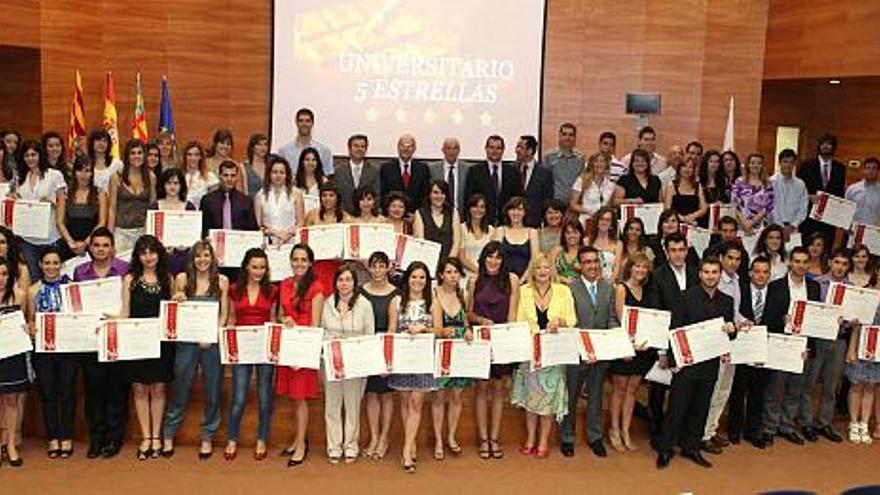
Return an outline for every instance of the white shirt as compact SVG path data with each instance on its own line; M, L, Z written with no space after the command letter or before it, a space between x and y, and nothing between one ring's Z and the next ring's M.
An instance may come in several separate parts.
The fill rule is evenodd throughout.
M771 216L773 222L781 225L789 224L797 228L806 218L808 211L808 192L804 183L800 178L794 176L787 178L780 173L776 173L770 178L770 182L773 186L773 210Z
M22 239L32 244L41 245L51 244L59 239L59 235L56 225L56 212L55 206L58 191L67 188L63 174L59 171L55 169L48 169L32 184L30 179L31 175L30 173L24 178L24 182L18 185L16 191L22 200L43 201L46 199L54 206L50 209L50 215L49 238L42 238L22 237Z
M667 168L667 163L665 157L655 152L651 152L651 157L650 168L653 175L658 175ZM632 167L631 166L631 153L625 156L622 160L623 164L628 168Z
M669 265L672 270L681 291L685 291L687 288L687 284L686 267L684 266L677 268L671 264Z
M358 163L352 162L354 161L349 161L351 173L352 173L353 183L355 188L359 187L360 183L360 178L363 170L364 162Z
M601 187L596 185L595 181L591 181L586 191L583 191L583 180L579 179L572 185L572 190L580 194L580 199L581 207L588 211L580 215L582 224L586 220L588 216L594 215L601 207L609 205L614 194L616 184L606 177L602 182Z
M790 275L788 281L789 285L789 289L790 305L787 313L791 313L792 308L795 301L801 300L808 301L806 286L806 277L801 284L798 285L794 283Z
M788 273L788 264L781 259L783 258L777 253L770 256L771 268L771 272L770 281L773 281L784 278Z
M197 209L200 208L200 202L203 196L209 192L209 189L213 188L219 184L219 180L217 176L214 172L209 171L205 179L199 171L195 170L185 174L187 186L187 198Z
M533 158L531 161L523 164L518 164L519 166L518 172L522 173L522 167L525 166L527 167L526 173L524 178L523 187L524 190L527 187L532 176L534 169L536 165L536 160Z
M658 172L657 176L660 181L662 186L665 187L666 184L674 180L677 175L676 170L672 167L667 167L659 173Z
M107 192L109 191L109 183L112 176L116 173L121 171L123 167L123 163L118 159L113 159L108 167L103 169L94 171L94 182L96 187L102 191Z
M877 181L869 183L862 180L851 185L846 189L845 198L857 203L856 213L853 218L853 222L858 222L876 226L880 224L880 185Z
M735 272L731 275L724 271L722 271L720 282L718 286L719 291L733 298L734 302L734 312L738 319L743 319L739 313L739 309L741 300L741 296L739 278L738 274Z
M289 194L282 188L276 188L272 187L266 195L262 188L255 197L255 201L262 206L262 224L271 228L291 230L294 229L297 221L295 208L293 200L293 194Z
M496 191L500 193L502 186L503 182L502 178L503 168L501 163L495 163L487 161L490 180L492 177L493 172L497 166L497 176Z

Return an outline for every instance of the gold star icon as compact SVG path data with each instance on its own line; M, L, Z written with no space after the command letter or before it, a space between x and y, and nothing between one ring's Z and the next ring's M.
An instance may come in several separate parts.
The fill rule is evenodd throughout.
M400 108L402 109L398 109L395 113L396 120L399 122L406 122L408 117L407 113L404 109Z
M488 111L484 111L480 116L480 120L483 126L487 127L491 125L493 121L493 116Z
M436 116L433 110L429 109L423 113L423 118L426 123L434 123L435 121Z
M456 125L460 125L463 123L464 117L460 109L456 109L451 116L453 121Z
M378 112L375 107L371 106L366 111L366 118L368 122L376 122L378 119Z

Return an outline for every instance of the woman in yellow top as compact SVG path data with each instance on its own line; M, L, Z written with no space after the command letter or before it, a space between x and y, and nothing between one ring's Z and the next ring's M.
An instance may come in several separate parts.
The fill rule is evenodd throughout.
M547 457L549 453L548 442L554 418L559 422L568 412L568 402L564 366L550 366L530 373L529 363L522 363L513 376L512 403L526 410L527 416L527 440L520 452L525 455L535 454L539 457ZM543 252L532 258L527 279L531 281L522 287L517 310L517 322L527 322L533 334L544 330L554 334L559 328L574 325L576 320L573 296L568 287L558 282L551 259ZM536 443L537 428L539 417L541 429Z

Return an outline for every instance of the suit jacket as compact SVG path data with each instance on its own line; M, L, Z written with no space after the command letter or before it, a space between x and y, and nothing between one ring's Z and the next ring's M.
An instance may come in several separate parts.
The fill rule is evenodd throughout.
M209 229L223 229L223 207L225 200L225 193L222 188L211 192L202 197L200 204L200 209L203 215L202 237L207 237ZM259 230L255 217L252 200L246 195L237 190L232 190L230 195L232 210L232 229L237 230Z
M679 296L679 303L672 310L672 328L677 328L721 317L727 322L733 322L735 314L734 301L732 297L716 290L712 300L698 283L690 287ZM715 358L683 368L672 380L676 380L688 378L710 379L714 382L718 375L719 358ZM675 357L673 352L668 352L670 366L675 366ZM735 334L728 335L731 339L735 338Z
M575 310L577 318L577 327L587 329L606 329L619 327L620 324L616 314L614 289L608 281L600 278L597 282L596 295L596 304L593 303L583 278L579 276L569 285L575 302Z
M539 228L543 222L543 211L546 204L554 195L552 170L536 162L534 169L531 173L528 183L523 185L524 195L528 209L527 215L525 223L527 227ZM516 163L517 172L521 174L521 164Z
M427 197L429 192L430 174L426 165L422 162L415 160L410 161L410 180L408 188L404 187L399 158L395 158L394 160L383 164L380 169L379 184L382 198L392 191L401 191L408 197L407 212L412 213L422 205Z
M467 176L465 194L468 198L477 193L484 195L487 199L487 214L491 223L497 225L501 223L502 209L509 200L516 196L522 196L522 185L519 172L511 165L502 163L500 170L501 176L501 189L497 197L492 183L490 167L487 161L474 164L470 167Z
M368 186L372 189L375 195L379 195L380 191L379 182L379 168L366 160L362 166L360 180L359 184L355 184L350 163L346 162L336 167L335 172L334 180L337 186L341 203L344 210L350 214L354 214L354 190L363 185Z
M665 263L654 271L651 278L650 288L647 294L648 297L647 302L648 307L670 311L681 304L682 292L679 287L674 272L669 264ZM699 280L696 268L686 263L686 290L699 284Z
M768 329L768 332L777 333L784 333L785 322L785 318L789 311L790 301L789 275L770 283L768 287L763 320ZM820 301L820 286L818 282L809 279L805 279L807 295L807 299L813 301ZM812 348L813 339L811 337L808 341L808 348Z
M725 243L721 239L720 235L716 234L711 234L709 246L703 251L703 257L707 257L711 256L719 259L723 256L721 252ZM739 244L741 257L741 262L737 272L741 280L749 281L750 255L740 242ZM697 258L697 265L700 258Z
M818 191L824 191L840 197L844 197L846 186L845 182L846 176L846 167L842 162L833 159L828 184L826 188L822 188L821 172L820 163L818 158L813 158L802 163L798 169L797 176L803 180L807 188L808 194L813 195Z
M457 199L454 203L460 217L464 217L468 198L466 194L467 173L470 167L466 162L459 160L455 168L455 179L459 194ZM428 167L432 182L433 180L441 180L447 183L447 178L445 169L444 160L429 162ZM454 191L450 191L450 194L454 194Z
M760 321L756 321L752 301L753 297L751 287L751 281L747 278L740 277L740 306L738 309L739 314L744 318L753 322L757 325L763 324ZM765 307L764 314L766 314L766 297L765 300ZM764 319L762 314L762 320Z

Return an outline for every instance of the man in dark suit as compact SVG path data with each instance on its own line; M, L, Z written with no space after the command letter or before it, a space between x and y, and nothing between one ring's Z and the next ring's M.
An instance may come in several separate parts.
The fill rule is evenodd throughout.
M406 134L399 138L397 145L398 149L398 158L382 165L380 169L380 194L383 199L392 191L398 191L404 193L407 197L407 213L411 214L422 205L429 193L430 175L426 165L422 162L413 159L416 149L416 141L412 135Z
M566 386L568 390L569 412L560 424L561 451L565 457L573 456L575 442L577 406L582 386L586 381L588 401L586 419L587 438L588 444L596 456L605 457L607 453L602 441L603 431L602 391L605 374L610 362L599 362L592 364L566 365ZM602 273L598 251L594 247L586 246L579 249L578 256L581 268L581 276L576 278L570 286L575 303L578 328L593 329L605 329L619 327L619 322L616 314L614 289L608 281L602 278Z
M818 141L817 157L806 161L798 168L797 176L805 183L811 202L810 208L817 192L821 191L840 197L845 197L846 182L846 166L838 160L833 158L837 147L837 137L831 134L823 134ZM818 231L822 233L826 240L825 245L826 253L830 253L833 245L836 227L814 220L809 216L801 225L800 230L805 240L814 232Z
M804 375L775 370L768 370L768 381L762 417L763 434L755 444L758 448L765 448L772 444L774 437L778 435L797 445L804 445L804 439L795 431L795 420L799 411ZM813 301L820 301L820 287L818 283L806 278L810 256L806 248L799 246L792 250L789 260L790 271L787 276L770 283L767 292L767 301L764 312L763 319L770 333L784 333L790 311L790 305L793 300L807 299Z
M366 135L360 134L355 134L348 139L349 161L336 168L334 179L338 189L340 201L344 210L350 214L354 215L354 191L361 186L369 188L375 196L379 194L379 168L365 160L368 149L368 139Z
M432 181L438 180L446 182L452 196L452 203L458 211L460 218L464 219L467 213L466 209L466 205L469 198L465 197L466 181L468 168L467 164L459 160L460 150L460 144L458 139L450 137L445 139L442 146L443 159L435 162L429 163L428 166Z
M538 142L533 135L521 136L516 146L516 154L517 160L514 165L520 174L527 208L526 227L538 228L542 225L544 208L553 197L553 175L551 171L537 162L536 155Z
M701 455L700 446L704 433L712 396L718 376L720 357L683 367L674 373L670 389L669 409L658 444L657 468L666 468L672 458L674 448L680 444L682 456L691 460L699 466L708 468L712 465ZM723 331L729 335L735 335L733 298L718 290L721 274L721 264L717 258L706 258L701 261L699 275L700 284L686 290L672 312L672 327L677 328L721 317L725 320ZM670 353L670 362L675 360Z
M490 223L497 225L501 223L503 207L512 197L522 196L522 183L519 175L512 165L502 163L504 148L504 139L496 134L487 138L485 146L486 161L471 166L468 172L465 193L466 198L478 193L487 198L487 213Z
M220 187L202 197L200 206L203 216L202 236L207 237L209 229L259 230L255 219L253 204L250 198L236 189L235 186L238 179L238 165L234 162L226 160L219 165Z
M747 279L749 275L749 254L738 237L737 233L738 223L735 218L728 216L724 216L718 220L718 233L712 234L709 246L704 250L703 257L716 257L720 259L723 255L722 251L726 243L736 243L740 249L741 260L738 274L741 279Z

